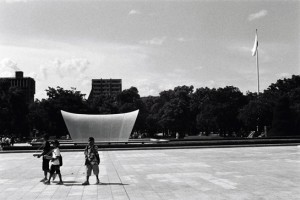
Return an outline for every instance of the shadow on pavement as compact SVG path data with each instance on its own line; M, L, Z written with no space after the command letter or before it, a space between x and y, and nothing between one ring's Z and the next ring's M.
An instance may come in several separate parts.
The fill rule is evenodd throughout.
M82 185L82 184L81 182L73 181L64 181L64 184L62 185L67 186L80 186L84 187L86 185ZM118 183L106 183L100 182L100 184L91 183L90 185L105 185L103 186L108 185L118 185L122 186L124 185L128 185L130 184ZM55 183L56 182L52 183L55 184ZM89 186L88 184L87 186Z
M118 183L102 183L102 182L98 185L128 185L130 184Z

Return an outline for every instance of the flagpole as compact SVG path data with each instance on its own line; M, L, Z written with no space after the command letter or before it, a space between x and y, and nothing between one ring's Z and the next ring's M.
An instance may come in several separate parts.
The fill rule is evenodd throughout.
M259 66L258 51L258 39L257 28L256 30L256 34L255 43L254 50L255 50L254 52L256 56L256 60L257 74L257 100L259 99L260 91L259 73ZM256 126L257 130L256 130L258 134L259 130L259 123L260 109L258 108L257 124L257 128Z
M259 69L258 54L258 46L257 44L256 55L256 60L257 74L257 79L258 83L257 87L258 91L257 89L258 93L257 95L259 96L260 90L259 75ZM257 37L258 37L257 33L257 29L256 28L256 33ZM256 39L258 40L258 38Z
M257 91L257 93L258 97L260 93L260 89L259 74L259 69L258 54L258 48L256 54L256 59L257 73L257 84L258 82L257 88L258 93Z

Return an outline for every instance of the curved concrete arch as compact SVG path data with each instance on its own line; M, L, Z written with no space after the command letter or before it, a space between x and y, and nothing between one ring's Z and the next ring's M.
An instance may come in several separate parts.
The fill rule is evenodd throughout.
M96 142L127 142L137 117L139 110L127 113L117 114L92 115L84 114L79 114L71 113L61 110L62 115L68 130L73 141L77 143L86 143L89 137L94 137Z

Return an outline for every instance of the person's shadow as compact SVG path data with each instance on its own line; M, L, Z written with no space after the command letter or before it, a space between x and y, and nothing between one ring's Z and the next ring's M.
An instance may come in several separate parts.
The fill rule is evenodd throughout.
M65 183L62 185L67 186L86 186L81 184L83 183L80 182L74 181L62 181ZM90 185L100 185L98 186L103 185L105 186L110 185L119 185L121 186L128 185L130 184L120 183L109 183L99 182L101 183L97 184L90 183ZM56 184L54 183L56 182L52 183L52 184Z
M99 185L128 185L130 184L118 183L103 183L101 181Z

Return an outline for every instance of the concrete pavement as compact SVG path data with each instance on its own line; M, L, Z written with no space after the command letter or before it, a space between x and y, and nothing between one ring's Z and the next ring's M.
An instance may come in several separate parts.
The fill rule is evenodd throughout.
M63 177L64 185L58 185L54 182L49 185L45 185L39 181L43 176L41 168L41 159L33 157L31 153L10 153L0 154L0 200L7 200L26 199L24 200L67 199L73 200L82 199L118 199L122 200L147 199L151 200L176 199L194 200L203 199L250 199L267 199L271 200L280 199L300 199L300 146L277 146L273 147L214 148L149 150L100 151L101 162L100 169L100 185L95 185L95 176L90 177L90 186L84 186L80 185L85 179L84 152L62 152L64 164L61 169Z

